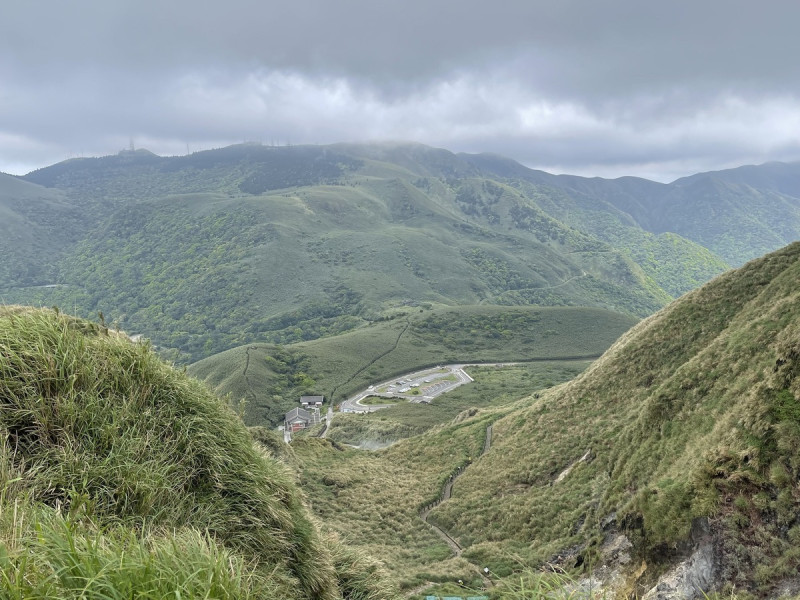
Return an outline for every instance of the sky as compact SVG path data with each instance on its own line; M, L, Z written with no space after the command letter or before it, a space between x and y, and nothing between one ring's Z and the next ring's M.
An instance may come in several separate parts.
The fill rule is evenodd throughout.
M179 155L245 141L269 144L324 144L340 142L414 141L459 152L494 152L548 172L608 177L631 175L667 182L692 173L771 161L800 161L800 1L741 0L549 0L157 0L20 0L4 2L0 24L0 172L22 174L72 157L111 155L132 145L163 155Z

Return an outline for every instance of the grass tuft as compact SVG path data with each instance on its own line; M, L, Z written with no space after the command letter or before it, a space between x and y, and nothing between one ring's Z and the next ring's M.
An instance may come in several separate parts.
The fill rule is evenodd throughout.
M85 597L100 597L106 588L126 596L124 581L139 577L172 586L167 575L175 564L184 564L186 597L196 597L195 580L205 582L212 597L237 597L217 589L296 589L288 597L338 598L341 594L329 542L322 538L307 513L300 493L286 467L263 456L236 415L202 385L162 362L146 344L137 344L105 328L50 311L13 308L0 312L0 432L5 443L0 447L0 485L3 515L13 514L4 524L5 536L0 539L8 564L15 564L5 582L27 580L31 569L40 584L66 590L85 589ZM26 514L33 515L35 534L25 527ZM194 555L203 563L193 566Z

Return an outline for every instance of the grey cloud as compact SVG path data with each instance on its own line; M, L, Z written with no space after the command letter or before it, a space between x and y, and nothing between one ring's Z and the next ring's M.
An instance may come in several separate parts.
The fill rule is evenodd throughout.
M457 150L500 152L532 165L616 175L622 167L668 178L683 164L726 165L730 162L797 157L791 126L800 116L800 37L793 31L800 20L800 4L790 0L758 4L741 0L665 3L581 0L538 1L418 0L383 2L372 0L233 1L173 0L169 1L45 0L5 5L0 32L0 171L37 166L80 152L99 154L117 151L132 136L161 154L252 139L315 143L382 138L411 139Z
M7 7L0 33L13 61L24 71L57 73L63 69L120 68L136 72L233 65L351 78L394 89L443 76L459 69L487 70L514 61L516 77L544 90L578 95L602 90L611 95L683 81L688 85L768 85L783 89L798 86L796 58L800 45L795 29L800 19L800 4L787 0L760 5L742 0L654 3L631 0L606 2L562 0L555 2L514 0L491 4L481 0L410 0L403 2L305 0L298 2L175 0L170 2L138 1L75 0L67 2L24 2Z

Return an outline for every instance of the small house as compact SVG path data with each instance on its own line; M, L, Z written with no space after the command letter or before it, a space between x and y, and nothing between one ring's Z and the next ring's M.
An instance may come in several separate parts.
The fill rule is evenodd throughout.
M300 399L300 404L306 409L318 409L322 406L324 398L323 396L302 396Z
M309 427L313 421L312 414L302 408L295 408L285 414L285 427L287 431L294 432Z

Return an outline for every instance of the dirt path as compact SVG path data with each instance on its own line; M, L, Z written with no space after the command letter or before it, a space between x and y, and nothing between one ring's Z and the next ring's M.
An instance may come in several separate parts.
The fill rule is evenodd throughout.
M458 477L466 470L466 466L457 470L449 479L443 487L439 497L434 503L424 509L420 513L420 518L434 530L450 547L456 557L462 556L463 549L455 538L449 535L446 531L435 524L429 521L429 516L432 511L442 503L448 500L452 497L452 492L453 486ZM492 425L489 425L486 430L486 436L483 450L481 456L487 453L491 446L492 436ZM475 567L476 571L481 577L486 588L493 586L492 581L489 579L480 566L470 563Z
M247 346L246 353L246 361L243 372L243 376L245 381L245 394L249 402L255 403L257 399L255 394L251 388L247 372L249 367L250 359L250 351L259 349L257 345Z
M574 280L589 276L585 271L582 271L582 275L577 275L569 278L555 285L552 285L540 288L533 288L536 289L555 289L566 285Z
M338 389L348 384L360 374L379 360L396 350L402 337L410 327L410 320L406 318L406 323L402 330L399 333L392 347L376 356L352 374L346 381L341 384L337 385L330 391L329 396L330 402L334 403L335 394Z
M453 552L457 556L461 556L463 549L454 538L451 537L447 532L436 525L428 521L428 517L431 511L438 506L438 503L424 510L420 514L420 518L428 524L448 544ZM452 487L452 481L449 485Z

